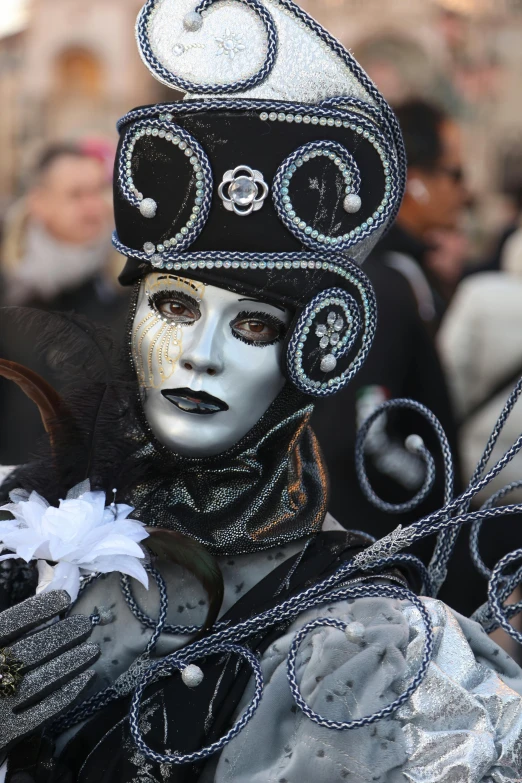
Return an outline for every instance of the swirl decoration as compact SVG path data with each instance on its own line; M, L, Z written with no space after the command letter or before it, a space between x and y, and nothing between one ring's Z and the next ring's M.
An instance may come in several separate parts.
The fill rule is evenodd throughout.
M159 4L159 0L147 0L138 18L136 29L137 40L140 53L145 63L154 76L161 82L171 87L188 93L209 94L226 94L240 92L250 89L263 82L271 72L277 56L278 38L276 27L270 14L259 0L237 0L252 9L262 22L266 35L266 56L263 64L257 72L247 78L227 84L213 84L195 83L178 76L163 65L154 53L151 44L149 30L150 21ZM215 0L204 0L198 4L193 12L186 15L184 19L184 26L186 30L194 32L203 26L205 12L210 10Z
M438 419L424 406L411 400L403 399L394 399L383 403L365 420L358 432L356 442L356 470L359 483L366 498L376 507L380 510L391 514L400 514L408 512L419 506L432 490L435 478L435 465L433 457L418 436L410 436L406 442L406 447L421 458L426 466L426 474L422 486L414 497L408 501L398 504L389 503L379 498L372 488L366 472L365 459L365 442L371 427L378 418L393 410L412 410L420 414L431 424L437 435L444 459L445 475L445 505L453 498L454 474L453 461L451 451L447 437Z
M318 294L299 315L288 342L286 363L288 377L300 391L313 397L322 398L334 394L344 388L352 379L365 361L373 341L376 325L376 306L374 292L368 280L357 266L350 264L350 271L346 271L346 278L359 292L362 303L361 309L354 297L342 288L327 289ZM330 375L335 370L338 362L346 357L361 336L361 345L356 357L344 371L326 380L323 376ZM319 357L322 380L314 380L306 366ZM326 320L321 316L326 312Z
M118 184L124 196L129 203L138 208L144 217L154 218L158 207L155 201L141 193L134 183L133 173L133 158L136 147L146 137L156 137L162 139L186 156L193 168L196 187L194 202L189 220L173 237L156 246L153 242L145 242L142 255L150 261L153 266L159 267L163 265L162 253L167 252L172 248L179 252L192 244L201 232L208 218L212 202L213 180L211 165L203 148L191 134L171 121L173 115L168 115L160 120L141 121L136 123L128 129L123 141L118 162Z
M344 206L347 213L357 213L361 207L361 200L359 195L361 180L359 169L353 157L343 145L332 141L314 141L302 146L289 155L277 170L272 187L272 192L275 209L280 219L290 232L306 246L316 250L333 249L344 252L386 223L396 199L396 194L393 184L396 179L395 165L389 155L385 144L379 142L375 135L364 129L362 125L353 124L353 130L373 144L382 162L385 181L385 188L382 200L376 211L362 220L361 224L347 232L334 236L325 235L297 215L291 200L291 180L299 168L305 165L312 159L323 156L337 167L344 180L345 191ZM271 120L274 113L263 112L260 119Z
M348 730L370 725L390 716L416 691L426 674L433 650L433 633L428 613L422 602L417 598L408 597L421 616L425 629L425 645L421 665L415 677L397 699L374 714L344 722L331 720L315 712L307 705L300 692L296 676L296 659L300 644L309 633L319 627L325 626L335 628L345 633L349 632L349 624L333 618L318 618L308 623L294 636L287 660L287 675L293 697L297 705L308 718L319 725L334 730ZM367 596L383 596L382 591L377 588L368 587Z

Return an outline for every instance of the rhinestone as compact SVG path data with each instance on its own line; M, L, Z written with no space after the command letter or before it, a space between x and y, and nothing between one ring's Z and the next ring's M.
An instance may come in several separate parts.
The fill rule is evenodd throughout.
M277 113L273 112L272 111L269 115L269 120L273 121L277 120Z
M336 333L332 335L330 339L330 343L333 345L337 345L339 342L340 336Z
M334 327L335 331L340 331L343 329L344 323L342 318L338 318L335 322Z
M185 150L187 147L187 143L183 141L180 141L179 146L181 150Z
M268 113L266 112L262 112L260 115L260 119L264 121L266 121L268 118Z
M334 324L336 320L336 316L335 312L330 312L328 315L327 319L327 323L330 325L332 325Z
M153 254L151 258L151 264L155 267L161 267L163 264L163 260L161 256L157 254Z
M244 176L240 176L231 183L228 189L229 195L235 203L241 206L248 206L253 202L257 195L258 190L257 185L253 182L251 178Z
M364 640L365 628L363 624L359 622L353 622L348 624L345 630L345 635L348 640L353 643L358 644L362 643Z
M330 340L328 336L323 336L325 337L322 337L319 343L319 345L321 349L325 349L329 346L330 342Z
M154 244L150 242L146 242L143 246L143 250L149 255L151 255L155 252L156 248Z

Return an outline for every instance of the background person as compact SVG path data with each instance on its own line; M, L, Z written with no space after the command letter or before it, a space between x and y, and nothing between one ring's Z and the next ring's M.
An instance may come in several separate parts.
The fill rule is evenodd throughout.
M34 170L26 196L13 206L6 221L0 268L3 292L1 305L21 305L52 310L77 312L98 323L116 326L124 316L127 299L118 289L115 279L121 265L111 246L112 217L107 192L108 185L106 164L96 152L81 145L63 144L50 147L43 152ZM26 460L43 430L37 412L15 385L0 378L0 463L17 464ZM16 334L14 330L0 336L0 356L28 365L44 376L48 376L47 357L43 356L38 367L30 361L31 349L25 334Z

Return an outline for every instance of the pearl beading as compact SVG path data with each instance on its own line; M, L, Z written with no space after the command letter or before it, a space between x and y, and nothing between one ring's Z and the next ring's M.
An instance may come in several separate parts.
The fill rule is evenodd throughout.
M398 207L402 193L400 163L392 147L371 117L330 106L307 106L269 101L211 99L207 101L185 101L175 105L165 104L132 111L117 124L120 129L132 122L154 117L170 123L174 115L223 110L257 110L262 121L292 122L349 129L374 147L382 163L385 182L382 200L376 210L352 230L337 237L327 237L297 217L287 206L289 202L282 199L290 193L280 191L288 186L282 183L282 171L287 163L290 169L301 156L302 147L295 151L280 167L272 185L273 199L277 214L284 224L305 246L322 250L348 250L370 236L385 224L390 223ZM304 146L312 152L323 154L336 165L350 167L351 193L360 189L360 174L350 153L341 144L325 140L310 143ZM125 247L124 255L144 260L159 253L163 257L168 257L171 245L163 243L163 249L150 250L153 242L149 242L147 253L134 248ZM203 199L210 209L213 185L204 188ZM181 246L175 236L176 244L172 245L177 250L187 247L192 242L185 240ZM200 148L206 164L205 169L212 176L210 164L204 151ZM156 268L163 268L155 256ZM359 102L354 101L354 108L359 108ZM195 239L201 229L195 234L189 234ZM336 159L342 160L340 164L335 164ZM343 175L348 169L340 170ZM198 143L193 140L191 146ZM300 166L308 162L303 160Z
M287 354L287 368L289 376L294 385L305 394L325 396L329 393L336 393L348 383L362 363L360 357L343 372L339 375L326 381L312 380L305 370L303 364L312 351L307 349L307 342L315 337L320 337L319 348L330 349L331 353L326 355L335 358L331 372L335 369L338 359L343 358L353 347L360 334L362 324L358 305L355 299L342 288L327 289L317 295L300 315L289 343ZM324 335L317 334L317 329L322 330L315 322L320 313L325 309L329 311L328 318L333 318L335 322L342 321L339 310L343 313L346 325L343 322L344 334L341 338L340 331L335 334L340 338L331 345L326 329ZM358 289L363 303L365 324L370 322L370 309L366 290L353 274L347 280ZM366 358L366 344L373 340L373 335L365 334L361 350ZM321 345L322 341L327 341L327 345ZM316 328L315 334L313 328L315 324Z
M381 226L387 220L393 204L391 166L387 153L374 134L358 125L337 119L338 126L344 125L365 138L375 149L381 159L385 178L384 196L376 210L355 228L338 236L328 236L320 232L297 215L291 201L290 190L291 180L297 170L312 159L323 156L334 163L342 174L345 185L345 194L358 194L361 186L360 172L352 155L340 143L328 141L314 141L302 146L290 155L278 169L272 187L273 200L278 216L291 233L305 245L313 249L321 249L329 245L338 250L345 251ZM259 115L262 120L287 121L289 116L294 123L298 117L313 124L334 126L336 122L334 118L280 114L263 112Z
M208 218L212 201L213 179L212 170L207 156L200 144L192 135L172 121L172 114L165 114L157 120L138 122L129 129L123 141L120 155L118 183L124 196L133 206L140 207L144 200L144 196L135 185L132 170L135 147L143 139L149 137L160 138L177 149L187 157L193 169L196 186L195 196L190 217L185 224L174 236L157 245L152 242L145 242L142 256L149 259L153 266L160 266L159 255L173 248L182 250L192 244L199 235Z

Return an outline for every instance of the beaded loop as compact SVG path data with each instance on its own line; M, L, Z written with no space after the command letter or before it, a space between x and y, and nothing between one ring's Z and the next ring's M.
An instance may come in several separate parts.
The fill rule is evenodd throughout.
M307 143L288 156L277 170L272 187L273 200L277 214L289 231L305 245L313 249L322 249L329 248L339 251L345 251L365 237L369 236L387 221L394 202L392 167L391 160L385 148L376 137L377 129L372 133L361 125L352 124L348 126L373 145L381 158L385 177L385 190L381 203L375 211L349 232L335 236L328 236L322 233L297 215L291 200L290 186L292 178L299 168L305 165L311 160L323 156L337 167L344 180L345 200L350 196L358 196L361 185L361 179L358 167L353 157L343 145L333 141L324 140ZM327 125L329 121L325 116L318 120L319 124ZM272 114L268 114L267 119L273 119Z
M277 30L270 14L259 0L238 0L246 5L255 12L263 24L266 34L266 56L263 64L258 71L248 78L227 84L200 84L189 81L175 74L164 66L156 56L152 49L149 36L149 24L158 4L158 0L147 0L138 18L136 32L139 49L145 63L154 76L161 82L171 87L189 93L210 94L225 94L249 90L264 81L271 71L276 61L278 42ZM200 15L212 7L214 0L203 0L194 8L194 13Z
M255 693L248 707L230 730L220 739L212 743L208 747L192 753L171 755L158 753L150 748L143 739L139 724L139 707L145 688L159 677L166 676L167 672L178 671L182 672L186 667L199 657L198 652L188 653L187 649L178 655L170 656L150 667L141 679L134 693L130 710L129 723L133 739L139 750L148 758L158 763L181 765L202 760L222 750L249 722L258 708L263 692L263 675L258 659L248 648L235 644L225 643L215 643L207 654L227 653L235 654L246 660L252 668L255 682Z
M145 242L142 255L151 262L152 266L159 268L162 264L162 254L173 248L180 251L192 244L199 235L208 218L212 200L213 180L212 171L208 157L202 147L192 135L172 121L172 115L163 115L157 120L138 121L128 129L122 144L118 165L118 183L123 194L129 203L139 208L145 216L154 217L157 212L154 208L154 215L145 215L144 204L153 200L144 196L135 185L132 173L132 164L135 147L144 137L157 137L172 145L187 157L193 168L196 185L195 199L190 218L175 236L157 245L151 242ZM131 254L136 255L136 250L129 249Z
M300 644L309 633L319 627L331 627L345 632L349 624L334 618L318 618L309 622L294 636L287 660L287 675L292 695L297 705L308 718L319 725L334 730L349 730L369 725L390 716L415 692L426 675L433 651L433 633L430 618L422 602L415 596L407 596L419 612L425 627L426 640L421 665L417 673L403 693L386 707L370 715L344 722L331 720L322 716L310 708L301 695L296 677L296 659ZM383 595L382 586L380 590L376 587L373 591L369 585L367 595Z
M348 384L349 369L327 381L314 381L304 368L304 361L319 351L323 352L320 370L329 375L335 368L338 360L344 358L353 347L361 331L361 319L356 300L342 288L326 289L317 295L303 311L298 318L291 337L287 354L287 371L291 380L298 389L304 393L316 396L319 391L323 395L334 393ZM317 347L309 347L312 340Z

